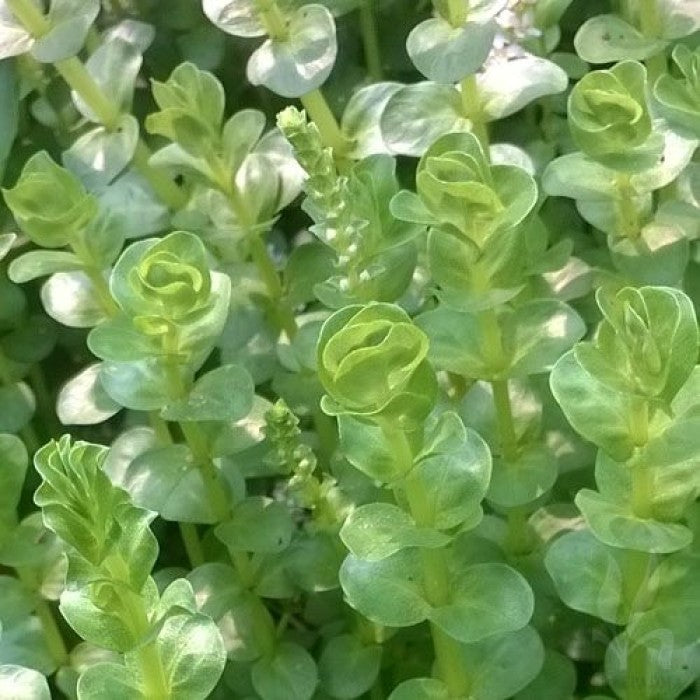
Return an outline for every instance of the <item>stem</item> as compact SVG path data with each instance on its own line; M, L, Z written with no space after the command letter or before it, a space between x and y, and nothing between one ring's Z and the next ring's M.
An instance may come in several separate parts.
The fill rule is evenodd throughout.
M318 88L300 97L300 100L308 115L318 128L322 141L325 146L332 148L336 157L342 157L347 147L347 141L340 128L336 119L325 98Z
M472 122L472 131L479 141L487 159L489 159L489 139L488 128L482 113L478 91L478 86L476 80L476 76L473 74L464 78L460 83L460 87L463 115Z
M282 41L286 40L288 36L287 19L279 8L275 0L255 0L259 18L266 30L272 41Z
M336 422L334 418L329 416L318 407L313 410L313 416L314 424L319 441L319 456L323 461L324 464L329 465L338 441Z
M402 481L402 489L412 517L418 526L430 526L434 521L434 514L432 506L426 498L426 492L422 481L409 473L413 463L413 453L405 433L388 422L384 422L381 426L386 438L390 442L395 459L402 472L410 474ZM431 622L431 631L439 677L444 681L452 697L460 697L467 694L470 684L464 665L460 644ZM423 584L427 600L434 606L449 604L451 588L448 561L445 549L420 548Z
M227 496L218 470L211 459L205 435L197 423L189 422L179 422L180 428L200 470L209 495L209 499L217 516L217 520L222 521L228 517L230 510Z
M646 689L646 680L647 674L646 667L647 655L645 646L642 644L633 645L632 640L628 638L626 673L626 688L625 696L626 700L647 700L648 696Z
M447 18L450 24L455 28L462 27L466 21L468 13L468 3L463 0L447 0L447 12L448 16Z
M105 128L111 131L117 128L122 115L119 108L104 92L92 77L83 63L75 56L55 63L55 68L65 81L83 100ZM151 154L145 142L139 138L133 160L134 167L149 181L157 195L172 209L180 209L186 202L186 197L173 181L165 174L152 168L148 163ZM48 20L31 0L8 0L8 4L15 16L34 37L40 38L50 31L51 25Z
M517 455L517 439L512 412L507 380L491 381L493 393L494 404L499 431L502 458L507 461L513 461Z
M634 190L631 183L631 175L624 173L619 173L615 179L615 186L617 193L617 214L619 234L627 237L633 239L637 238L641 232L641 228L638 212L634 202Z
M639 0L639 27L642 34L646 37L656 39L660 37L662 30L662 20L658 5L656 0ZM665 51L663 49L660 53L648 58L645 62L648 72L649 85L653 85L660 76L666 72L667 68Z
M381 63L381 57L374 9L372 5L373 0L363 0L359 8L359 18L364 51L365 61L370 78L376 82L383 80L383 73Z
M203 551L196 527L193 523L179 522L178 525L187 556L192 568L196 568L204 564L206 560Z
M34 593L36 602L34 611L40 622L49 653L59 667L67 663L68 657L68 652L64 641L53 614L52 610L47 601L42 598L37 590L37 582L34 573L29 569L19 566L16 570L18 577L22 583Z

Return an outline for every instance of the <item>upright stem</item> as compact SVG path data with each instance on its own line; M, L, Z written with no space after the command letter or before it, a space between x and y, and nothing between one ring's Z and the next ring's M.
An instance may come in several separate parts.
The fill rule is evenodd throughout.
M447 0L447 4L448 20L455 28L463 26L466 21L468 14L468 3L463 0Z
M632 186L630 174L624 173L619 173L615 179L615 187L617 195L617 223L619 234L627 237L631 239L635 239L639 236L641 229L638 212L634 200L634 196L635 192Z
M342 157L347 147L347 141L340 128L336 119L325 98L318 88L300 97L300 101L311 119L316 125L318 129L324 145L332 148L336 157Z
M464 78L460 83L460 87L463 113L472 123L472 131L479 141L487 159L489 158L489 141L488 128L483 116L480 104L476 76L473 74Z
M491 382L493 393L496 416L499 432L501 451L503 459L507 461L511 461L516 457L517 451L517 437L515 429L510 400L507 380L499 380Z
M662 17L656 0L639 0L639 27L642 34L649 38L658 39L662 32ZM666 72L667 68L665 51L663 49L661 52L649 58L645 62L647 67L649 81L652 86L660 76Z
M451 696L458 697L466 695L471 684L465 669L460 644L431 622L431 631L439 676L447 686ZM423 584L427 600L434 606L449 604L451 587L447 556L444 549L420 548L422 564ZM425 488L422 481L409 474L402 482L402 490L414 521L420 526L430 526L434 520L432 508L425 496ZM403 431L386 422L381 428L392 446L394 457L402 472L408 473L413 463L413 454L407 438Z
M112 130L118 126L121 116L120 108L104 92L92 77L82 62L75 56L55 63L55 68L71 88L81 97L105 128ZM151 167L148 162L151 154L144 141L139 139L133 161L134 166L149 182L158 196L172 209L180 209L186 202L186 196L166 174ZM47 18L31 0L8 0L8 5L15 16L34 37L40 38L50 32L51 26Z
M363 0L360 5L359 10L360 27L362 36L365 60L369 76L373 81L377 82L383 80L383 73L381 63L381 57L377 31L375 15L373 5L374 0Z
M267 33L273 41L284 41L288 36L287 21L284 15L278 6L275 0L255 0L260 20L265 27Z

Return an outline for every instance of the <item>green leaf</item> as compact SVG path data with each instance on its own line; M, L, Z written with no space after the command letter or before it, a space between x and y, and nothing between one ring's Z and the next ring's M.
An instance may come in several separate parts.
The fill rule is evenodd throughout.
M36 404L33 392L24 381L0 386L0 432L7 432L12 433L19 432L31 419L34 413Z
M100 370L99 380L109 397L121 406L135 410L158 410L168 403L171 398L168 384L166 369L158 357L154 359L128 363L104 362Z
M231 519L216 528L216 536L232 551L242 551L260 553L278 553L286 549L291 540L293 525L289 511L282 503L263 497L252 496L238 503L234 508Z
M558 466L556 457L548 447L544 445L533 444L525 447L520 450L514 459L507 460L502 457L494 461L494 466L487 496L489 501L501 507L508 508L525 505L534 501L550 490L554 485L559 474Z
M318 683L318 675L316 665L313 659L305 649L297 644L289 642L282 642L276 646L271 657L265 657L255 663L252 669L252 679L254 688L263 700L310 700Z
M382 647L377 644L365 644L356 635L344 634L332 638L323 649L318 664L318 669L321 688L335 698L345 699L356 698L369 691L376 679L380 669L382 654Z
M430 606L423 596L421 564L418 551L414 549L405 549L389 557L375 562L364 561L350 554L342 564L339 574L341 585L349 605L374 622L391 627L404 627L417 624L428 618Z
M159 631L156 643L170 691L169 697L173 700L203 700L208 697L216 685L223 671L226 659L226 654L223 640L214 622L208 617L198 614L184 614L169 617Z
M5 97L0 108L0 180L2 179L5 169L5 165L16 137L19 120L19 83L14 61L2 60L5 56L7 35L9 28L3 19L0 29L0 91ZM0 241L7 241L12 234L0 234ZM0 244L1 251L7 243ZM0 260L5 256L0 252Z
M4 544L6 533L15 524L17 516L16 511L21 495L28 464L28 454L23 442L18 437L8 434L0 434L0 542Z
M247 79L254 85L263 85L282 97L300 97L318 88L323 84L333 68L337 52L336 31L333 16L324 6L311 4L303 6L288 17L287 37L283 39L267 39L250 57L247 67Z
M50 700L51 696L48 684L45 676L33 669L11 664L1 664L0 669L0 696L9 700Z
M139 678L140 674L135 674L134 669L128 668L124 665L119 663L101 662L88 667L79 677L77 687L78 697L82 700L144 700L145 696L141 689Z
M180 421L234 421L242 418L250 412L253 403L254 387L251 377L246 370L236 365L223 365L209 372L198 379L187 397L179 401L165 406L161 411L161 416L167 420Z
M266 30L258 18L257 7L255 0L203 0L202 4L203 10L209 20L221 30L231 35L241 37L256 37L266 35Z
M430 678L412 678L397 685L389 696L389 700L447 700L451 697L447 686L441 680Z
M532 627L527 626L517 631L491 637L475 644L463 645L462 652L465 668L469 669L470 691L475 698L482 698L490 700L506 700L528 685L538 674L544 662L544 648L540 637Z
M130 115L125 115L120 120L118 125L112 129L99 126L87 132L74 142L63 154L63 161L67 168L77 175L83 183L93 189L105 186L117 177L131 161L137 145L139 134L138 122Z
M554 651L546 649L544 663L537 677L515 696L515 700L567 700L574 695L577 681L576 667L568 657Z
M58 272L51 275L41 288L41 299L47 314L62 324L74 328L91 328L107 318L92 284L87 276L78 270L71 272Z
M121 405L112 400L105 391L99 379L101 363L95 363L90 365L66 382L61 388L58 395L56 405L56 414L63 425L92 425L104 422L121 410Z
M188 448L184 445L169 445L153 448L135 457L126 470L121 480L121 484L129 493L135 505L156 512L165 520L196 523L215 523L219 519L215 506L211 501L205 478Z
M56 272L69 272L83 269L81 262L75 254L61 251L37 250L22 254L13 260L8 269L8 275L13 282L21 284L43 276L51 275Z
M408 513L394 505L387 503L372 503L358 507L348 516L340 532L341 539L352 554L361 559L369 561L381 560L407 547L420 547L439 548L448 543L450 538L446 535L432 529L418 527Z
M630 59L641 60L646 59L663 51L667 43L663 40L646 36L623 19L615 15L601 14L587 20L577 31L574 42L577 53L584 60L592 64L610 63Z
M428 616L431 621L453 638L464 643L473 643L492 636L522 629L531 618L534 606L534 599L532 591L524 578L512 568L502 564L476 564L452 572L450 584L450 603L430 609Z
M414 27L407 39L406 49L416 68L428 79L436 83L453 84L474 73L482 66L491 48L496 31L496 22L467 22L463 27L454 27L447 21L439 16L424 21Z
M32 55L39 61L45 63L55 63L73 56L77 54L83 46L86 37L90 28L97 16L100 8L98 0L51 0L47 19L50 28L48 32L37 38L32 49Z
M33 669L47 676L51 675L56 669L56 661L52 656L47 646L43 628L41 623L37 617L31 616L23 619L10 627L3 627L0 639L0 659L2 664L21 666Z
M31 35L20 22L16 20L12 12L3 5L0 25L0 60L23 54L30 50L34 43L34 39ZM2 66L8 66L9 62L3 60ZM8 104L14 102L14 100L8 100Z
M629 504L613 502L596 492L583 488L577 495L575 501L595 536L609 546L651 553L668 553L680 550L689 545L692 540L692 533L685 525L641 518L634 515Z
M628 585L625 579L625 554L623 550L607 546L599 542L587 529L567 533L555 540L546 552L545 565L555 585L558 594L569 607L618 625L626 624L632 611L630 605L632 601L627 600Z
M490 121L504 118L517 112L538 98L563 92L568 87L568 76L561 68L551 61L532 55L527 55L506 61L494 61L478 76L477 82L482 113Z
M389 98L380 119L381 134L386 145L392 153L413 156L421 156L436 139L444 134L455 131L466 131L470 123L462 115L460 94L453 86L441 85L430 82L422 82L402 87Z

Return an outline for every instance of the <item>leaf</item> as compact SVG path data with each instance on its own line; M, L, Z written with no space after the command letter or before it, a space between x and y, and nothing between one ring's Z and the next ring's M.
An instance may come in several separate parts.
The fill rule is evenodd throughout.
M441 85L430 82L422 82L412 85L407 85L396 91L388 100L380 119L382 138L391 152L402 155L421 156L436 139L444 134L455 131L467 131L469 123L461 113L461 96L453 86Z
M69 252L48 250L38 250L25 253L12 260L8 269L8 275L13 282L21 284L43 276L51 275L56 272L68 272L81 270L83 266L79 258L74 254Z
M440 548L449 542L449 537L432 529L418 527L408 513L394 505L387 503L372 503L363 505L351 512L340 531L340 538L353 555L364 560L371 561L381 560L407 547L421 547Z
M141 689L140 674L120 663L103 662L88 666L79 677L77 687L78 697L82 700L143 700L145 696Z
M24 443L16 436L8 434L0 434L0 543L4 544L6 534L15 523L17 518L16 511L21 495L29 459Z
M218 526L215 531L216 537L232 551L242 551L260 553L278 553L286 549L291 540L293 526L289 511L282 503L263 497L252 496L238 503L234 508L231 519Z
M264 36L267 32L259 20L255 0L203 0L202 4L204 12L208 19L221 30L233 36L246 37L253 37Z
M190 451L185 445L167 445L148 450L132 459L121 480L122 485L129 493L135 505L156 512L165 520L195 523L217 523L218 514L211 500L207 484Z
M3 60L7 46L3 37L8 28L4 24L3 9L0 8L0 92L4 97L0 110L0 181L2 180L7 159L11 151L17 132L19 117L19 88L14 61ZM12 234L0 234L0 240L7 236ZM4 253L0 253L0 260L4 257ZM5 246L0 245L0 250Z
M3 665L21 666L35 670L46 676L51 675L56 669L57 665L47 646L42 625L38 618L34 616L28 616L10 627L3 627L0 639L0 657ZM0 681L0 689L3 685Z
M159 631L156 642L170 691L169 696L173 700L191 700L195 698L207 698L216 685L223 671L226 660L226 655L223 640L215 624L210 618L200 614L184 614L168 617Z
M536 631L529 625L520 630L488 638L475 644L462 646L462 657L466 668L470 669L470 691L475 698L486 700L506 700L525 687L536 677L544 662L545 654L542 642Z
M347 157L355 159L361 159L371 155L389 152L382 136L380 125L381 116L389 99L403 86L399 83L393 82L380 82L365 86L354 92L348 101L342 116L341 129L351 145L347 152Z
M559 474L557 459L548 447L539 443L522 448L514 459L507 460L502 457L494 461L494 466L487 496L489 501L503 508L517 507L531 503L549 491L554 485Z
M34 394L26 383L18 382L0 386L0 433L17 433L32 419L36 406Z
M534 596L525 579L513 569L503 564L476 564L451 572L449 603L433 608L428 613L428 618L454 639L464 643L472 643L497 635L522 629L531 618L534 607Z
M430 612L430 607L424 597L421 580L422 576L419 554L416 549L405 549L389 557L376 562L364 561L352 555L348 555L342 565L339 574L341 584L349 605L374 622L391 627L405 627L420 623L427 618Z
M555 651L546 649L544 662L538 676L515 696L515 700L564 700L574 696L577 680L576 667L568 657Z
M474 73L482 66L490 51L496 32L496 23L492 21L483 23L469 22L460 27L454 27L446 20L439 16L424 21L414 27L407 39L406 49L415 66L428 80L443 84L453 84Z
M323 84L333 68L337 52L335 23L330 12L321 5L312 4L303 6L295 11L289 18L287 28L288 36L283 40L266 40L251 56L248 62L247 73L248 80L254 85L263 85L284 98L299 97L319 88Z
M73 377L61 387L57 398L56 414L63 425L93 425L107 420L121 410L121 406L112 400L102 387L99 378L101 363L95 363L90 365Z
M355 698L361 696L371 688L377 677L380 669L382 654L382 647L377 644L365 644L356 635L348 634L343 634L334 637L328 642L321 653L318 665L318 669L321 688L335 698L346 699Z
M505 62L492 62L477 78L477 82L482 112L489 121L505 118L517 112L538 98L563 92L568 87L568 76L561 68L551 61L532 55L528 55Z
M161 411L161 416L167 420L182 421L234 421L242 418L249 413L253 404L254 386L251 378L246 370L236 365L223 365L209 372L198 379L187 397L177 402L166 405Z
M44 63L55 63L73 56L79 52L83 45L88 32L99 12L99 0L51 0L47 19L50 28L48 32L37 38L32 48L32 54L35 59Z
M64 325L75 328L89 328L96 325L106 318L105 313L95 293L91 282L83 272L79 271L71 272L58 272L51 275L41 288L41 299L47 313L53 318Z
M85 133L72 144L70 148L63 153L63 164L77 175L84 184L92 189L108 185L123 171L133 158L139 137L138 122L130 115L125 115L120 120L118 125L112 129L99 126Z
M389 696L389 700L447 700L451 697L448 688L441 680L430 678L414 678L402 682L396 686Z
M271 657L264 657L255 663L252 669L252 679L255 690L263 700L310 700L318 682L318 675L315 662L306 650L297 644L289 642L283 642L277 645Z
M168 403L171 397L168 388L166 369L158 357L153 359L135 362L108 362L102 363L99 378L104 389L111 399L123 407L135 410L158 410Z
M4 67L9 67L9 63L3 60L15 56L20 55L30 50L34 43L34 39L28 31L15 19L14 15L4 1L0 6L0 60L4 61L0 64ZM9 99L8 104L16 105L15 100ZM3 157L0 161L4 161Z
M658 38L647 37L623 19L615 15L601 14L590 18L578 28L574 41L577 54L584 60L592 64L610 63L630 59L643 60L655 55L664 50L667 42Z
M609 546L651 553L668 553L680 550L689 545L692 540L692 533L685 525L635 517L628 505L610 501L596 492L583 488L577 495L575 501L595 536Z
M11 664L1 664L0 669L0 696L8 700L50 700L51 696L45 676L33 669Z
M622 550L607 546L600 542L587 529L566 533L554 541L548 550L545 559L545 566L555 585L558 594L569 607L618 625L626 624L632 611L627 596L628 587L625 574L625 554Z

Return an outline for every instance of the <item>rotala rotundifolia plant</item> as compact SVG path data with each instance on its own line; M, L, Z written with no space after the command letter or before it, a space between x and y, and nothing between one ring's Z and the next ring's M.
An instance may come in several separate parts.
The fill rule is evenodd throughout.
M697 310L700 299L700 9L694 0L0 0L0 700L691 700L700 694L700 387Z

